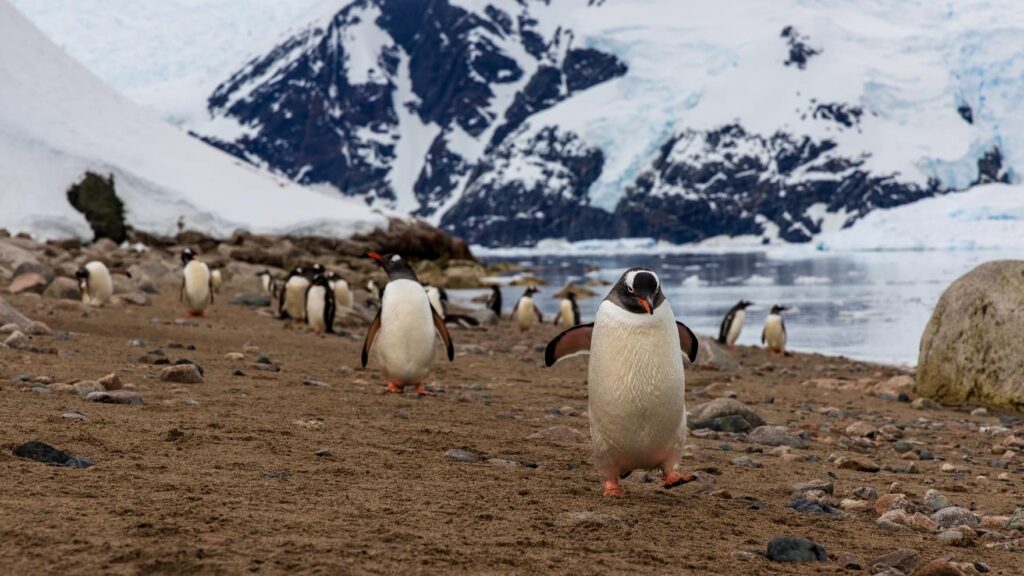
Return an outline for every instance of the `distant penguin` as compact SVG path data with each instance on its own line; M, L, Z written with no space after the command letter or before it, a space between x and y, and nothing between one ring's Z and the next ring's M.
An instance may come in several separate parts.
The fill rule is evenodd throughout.
M279 317L285 319L302 320L305 316L305 294L311 283L311 279L308 275L308 270L301 267L295 267L289 274L279 295Z
M96 307L103 306L110 298L113 293L113 286L111 274L106 265L98 261L91 261L77 270L75 275L78 280L83 302L88 305Z
M354 296L348 282L332 271L327 273L326 276L330 285L331 289L334 294L336 306L339 308L346 308L350 309L354 307Z
M181 258L184 265L181 289L181 300L187 305L189 316L205 316L206 309L214 300L211 273L207 264L196 259L194 253L191 249L187 248L181 252Z
M222 273L220 269L215 269L211 271L211 286L214 293L219 293L220 289L222 285Z
M787 337L785 325L781 315L781 313L791 308L779 305L774 305L770 313L766 318L761 340L762 344L767 346L770 352L785 355Z
M331 289L329 280L322 274L317 274L313 279L305 294L305 320L315 333L333 333L333 329L336 307L334 291Z
M487 301L487 306L495 315L500 321L501 320L503 303L502 293L500 287L492 284L491 289L492 292Z
M568 328L580 324L580 317L579 308L576 299L575 293L570 291L565 298L561 300L559 311L554 320L554 325Z
M371 348L379 360L384 374L388 380L387 393L401 393L406 386L415 386L417 394L428 395L423 383L431 369L434 359L435 334L439 334L444 343L449 361L454 359L454 348L443 320L432 307L424 289L410 265L400 255L394 254L381 255L372 251L368 256L380 264L389 277L389 283L384 291L381 306L368 331L363 347L361 359L363 368L367 365Z
M597 467L604 478L604 496L624 496L619 480L633 470L659 467L663 474L663 486L669 488L694 479L677 471L687 434L683 353L693 362L697 357L698 340L690 329L676 320L672 308L665 298L657 274L647 268L630 268L618 281L599 307L594 322L565 330L549 343L545 351L545 365L551 366L562 359L581 354L590 354L587 382L592 443Z
M262 291L273 299L276 299L278 295L277 279L273 276L269 270L264 270L255 274L260 280Z
M718 338L719 343L728 345L730 348L734 346L740 335L744 325L745 320L746 308L752 305L752 301L742 300L733 306L729 311L722 321Z
M536 306L533 297L539 291L534 286L530 286L525 290L523 294L518 300L512 311L512 318L516 323L520 330L524 331L539 323L543 323L543 315Z
M448 299L442 288L431 285L425 285L425 291L432 307L443 320L446 317L444 301Z
M366 282L365 288L372 298L379 300L381 299L382 290L381 289L374 279L371 279Z

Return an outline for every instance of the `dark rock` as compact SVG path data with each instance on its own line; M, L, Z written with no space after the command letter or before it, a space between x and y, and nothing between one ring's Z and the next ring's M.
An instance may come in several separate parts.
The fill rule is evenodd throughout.
M127 228L125 222L124 205L116 194L113 174L105 178L92 172L86 172L81 181L71 186L67 193L68 201L73 207L84 215L94 233L94 239L107 238L119 244L127 239Z
M757 428L748 434L747 439L749 442L773 446L787 446L795 448L807 448L807 442L801 438L790 433L788 429L784 426L769 426L765 425Z
M93 462L86 458L78 456L73 456L45 443L34 440L17 446L13 450L13 454L18 457L37 461L57 466L64 466L74 468L86 468L92 466Z
M822 546L807 539L791 536L779 536L772 539L767 546L767 558L774 562L829 562L828 554Z
M253 307L267 307L271 306L271 302L270 298L263 294L255 293L244 293L237 296L230 301L230 304Z
M793 497L788 507L800 513L814 514L834 519L841 517L840 511L834 507L826 503L818 501L805 499L801 494Z
M724 432L747 432L765 424L763 418L755 411L738 400L727 398L719 398L696 407L691 413L687 421L691 428L698 429L704 428Z

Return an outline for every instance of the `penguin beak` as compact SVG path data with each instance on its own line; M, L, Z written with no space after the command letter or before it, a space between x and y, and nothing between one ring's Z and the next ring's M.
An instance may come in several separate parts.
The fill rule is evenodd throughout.
M368 253L368 257L374 260L380 264L382 265L385 263L385 259L378 253L374 251L375 252L370 252Z
M641 296L636 296L636 299L649 315L653 315L654 312L653 305L649 298L639 297Z

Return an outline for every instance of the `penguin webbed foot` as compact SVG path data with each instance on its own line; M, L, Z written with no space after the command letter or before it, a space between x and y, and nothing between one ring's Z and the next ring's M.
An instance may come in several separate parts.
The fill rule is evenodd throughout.
M682 474L679 472L674 470L664 476L663 484L663 488L669 489L697 480L696 476L689 474Z
M618 497L620 498L625 496L624 490L619 486L618 479L613 478L605 480L604 485L604 491L603 493L604 497Z
M435 395L434 393L427 390L423 384L417 384L415 391L421 397L425 396L430 397Z
M401 394L404 390L404 386L393 380L389 380L386 388L384 393L393 394Z

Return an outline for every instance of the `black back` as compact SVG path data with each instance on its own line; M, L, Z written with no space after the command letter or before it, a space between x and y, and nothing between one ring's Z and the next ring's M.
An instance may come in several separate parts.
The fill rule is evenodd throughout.
M495 313L500 319L502 312L502 308L503 304L502 299L502 293L500 287L495 285L491 286L492 292L487 302L487 307Z

